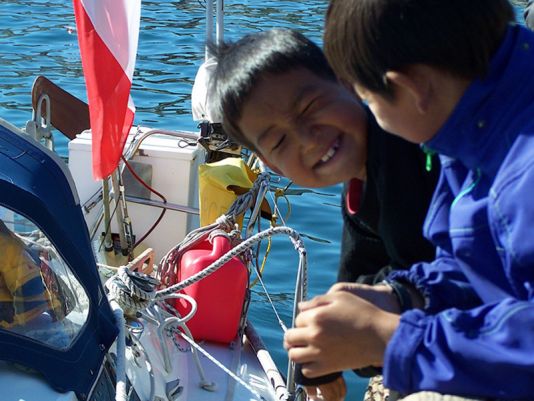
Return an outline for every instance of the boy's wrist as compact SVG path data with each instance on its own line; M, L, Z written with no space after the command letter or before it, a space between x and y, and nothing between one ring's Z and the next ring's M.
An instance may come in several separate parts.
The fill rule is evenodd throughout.
M423 299L417 290L410 284L388 279L382 280L382 283L390 288L396 300L399 307L400 313L416 308L422 309L424 305Z

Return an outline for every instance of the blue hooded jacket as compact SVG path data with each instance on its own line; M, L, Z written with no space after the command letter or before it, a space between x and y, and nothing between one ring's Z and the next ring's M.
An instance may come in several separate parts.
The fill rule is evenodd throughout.
M411 282L425 297L425 310L411 310L403 313L399 326L387 347L384 362L384 380L387 387L405 393L427 390L448 394L506 399L534 399L534 34L521 26L511 26L493 59L487 77L472 83L445 124L426 146L441 154L442 171L424 226L424 235L437 246L437 254L434 262L416 264L408 271L395 272L389 277L394 280Z

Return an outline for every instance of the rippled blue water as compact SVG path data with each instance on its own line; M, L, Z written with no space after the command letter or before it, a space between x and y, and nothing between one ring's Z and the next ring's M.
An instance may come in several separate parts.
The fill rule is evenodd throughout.
M82 99L86 99L77 42L71 1L59 0L0 0L0 117L22 127L31 116L30 92L34 77L44 75L68 91ZM135 124L158 128L196 130L190 115L190 94L194 76L203 56L204 24L204 6L201 0L161 1L143 0L142 17L138 56L132 94L137 110ZM288 223L297 230L325 241L306 240L309 257L309 294L313 295L323 292L335 281L339 251L339 236L341 225L339 214L339 186L320 190L326 195L313 194L291 197L292 213ZM328 1L322 0L231 0L226 2L225 38L236 39L246 33L279 26L296 28L320 42L323 16ZM270 293L286 324L290 322L293 288L297 259L296 254L287 240L276 238L271 257L272 262L265 274L265 281ZM265 298L256 290L250 316L277 361L285 372L286 358L281 346L282 333ZM366 382L349 373L349 400L361 399ZM66 154L66 139L57 134L56 143L60 153ZM516 7L519 15L523 1L518 0Z

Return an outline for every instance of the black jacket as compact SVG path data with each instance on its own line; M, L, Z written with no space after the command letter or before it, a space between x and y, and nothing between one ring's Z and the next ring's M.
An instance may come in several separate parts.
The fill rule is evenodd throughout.
M367 178L363 185L358 212L350 213L347 203L347 198L355 195L356 182L346 183L342 198L343 229L340 266L337 281L355 281L369 283L380 282L390 268L401 269L408 268L415 262L434 259L435 249L422 235L422 227L426 214L439 174L439 161L437 156L431 156L431 171L426 170L427 156L418 145L383 131L369 112Z

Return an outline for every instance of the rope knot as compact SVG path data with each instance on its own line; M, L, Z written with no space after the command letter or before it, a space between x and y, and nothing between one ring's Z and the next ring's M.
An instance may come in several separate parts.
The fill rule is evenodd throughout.
M156 291L156 287L160 284L159 280L140 272L133 271L122 265L118 270L117 274L109 278L105 285L109 292L108 299L116 301L127 316L135 316L140 311L146 309L155 297Z
M215 229L209 233L208 237L208 241L211 243L213 242L213 238L217 236L221 236L225 237L230 240L231 236L229 233L221 229Z
M226 215L223 214L216 219L216 224L223 230L227 232L231 231L234 228L235 224L235 219L233 215L226 214Z

